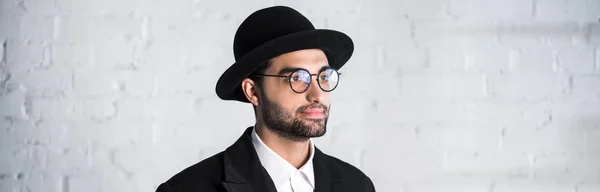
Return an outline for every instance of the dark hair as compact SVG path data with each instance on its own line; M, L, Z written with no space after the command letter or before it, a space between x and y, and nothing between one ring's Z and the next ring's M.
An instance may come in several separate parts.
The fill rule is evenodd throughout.
M255 85L261 89L262 89L263 78L259 76L254 76L257 74L263 74L272 64L272 60L267 60L258 66L258 68L253 71L249 76L255 83L256 81Z
M272 67L272 60L270 59L257 66L259 67L253 71L249 76L249 78L255 82L256 89L260 90L262 94L263 90L262 86L263 82L263 78L260 76L254 76L257 74L263 74L271 65ZM253 104L252 106L256 116L256 108Z

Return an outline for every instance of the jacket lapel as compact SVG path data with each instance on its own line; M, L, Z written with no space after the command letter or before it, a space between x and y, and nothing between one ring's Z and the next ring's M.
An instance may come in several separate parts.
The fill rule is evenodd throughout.
M334 165L319 149L315 147L315 155L313 160L315 177L315 192L326 192L339 191L342 190L338 188L338 184L341 183L342 176L337 166Z
M252 145L251 136L252 127L249 127L236 142L225 150L224 157L224 180L222 183L223 187L229 192L276 192L273 182L266 171L262 166L259 161L254 148Z

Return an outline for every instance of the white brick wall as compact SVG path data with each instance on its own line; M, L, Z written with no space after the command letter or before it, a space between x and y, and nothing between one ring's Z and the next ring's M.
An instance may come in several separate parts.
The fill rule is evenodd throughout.
M218 76L233 62L232 38L240 22L254 10L274 4L294 6L312 20L316 26L342 30L355 39L356 52L345 69L343 82L333 95L333 105L328 135L316 140L322 149L359 167L372 177L378 191L421 192L431 191L450 192L600 192L600 0L502 0L300 1L278 0L264 1L134 0L0 0L0 188L0 192L86 192L153 191L158 184L182 169L228 147L246 127L254 123L250 105L219 100L213 91Z

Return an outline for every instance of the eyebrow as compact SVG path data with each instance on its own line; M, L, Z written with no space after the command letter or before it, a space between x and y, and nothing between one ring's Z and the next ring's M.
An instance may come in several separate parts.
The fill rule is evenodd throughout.
M288 73L290 73L300 69L304 69L305 68L291 67L286 67L282 69L281 69L278 74L281 75ZM333 68L329 66L324 66L319 69L319 71L320 71L326 68Z
M278 74L281 75L288 73L290 73L300 69L301 69L303 68L291 67L286 67L282 69L281 69Z

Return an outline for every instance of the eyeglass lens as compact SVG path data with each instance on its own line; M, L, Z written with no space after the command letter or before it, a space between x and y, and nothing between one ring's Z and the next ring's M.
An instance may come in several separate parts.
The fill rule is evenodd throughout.
M312 79L312 75L308 71L304 70L298 70L291 74L290 78L290 82L292 89L296 92L305 92ZM334 89L337 85L339 81L339 76L337 72L333 69L327 69L320 72L317 77L317 81L320 87L324 91L330 91Z

